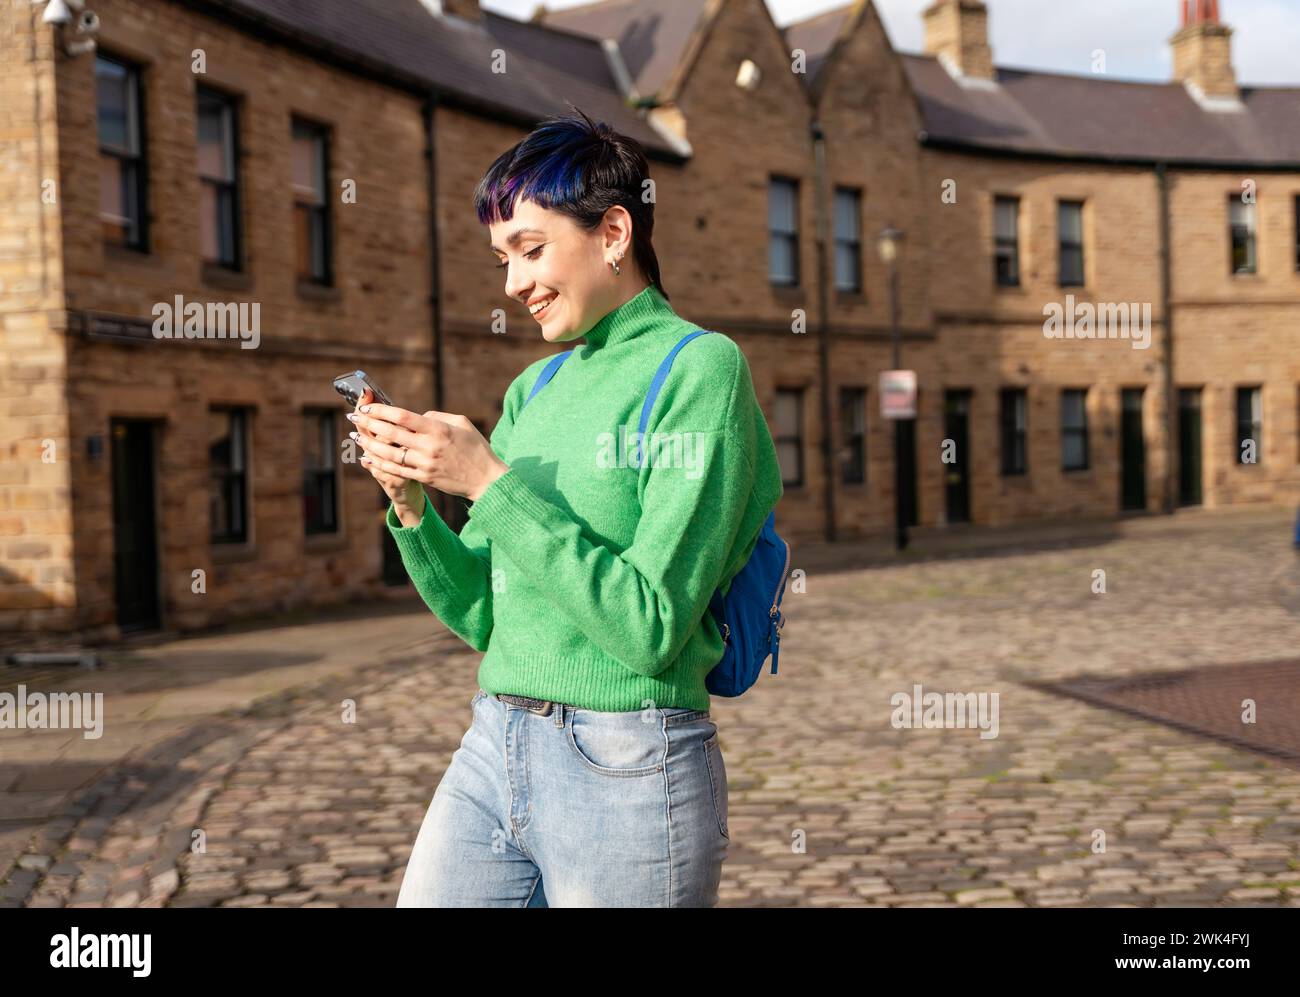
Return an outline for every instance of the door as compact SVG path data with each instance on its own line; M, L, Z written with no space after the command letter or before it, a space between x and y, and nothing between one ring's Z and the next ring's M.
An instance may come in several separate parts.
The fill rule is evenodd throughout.
M115 602L117 623L122 633L159 628L160 610L155 502L155 427L152 422L141 420L113 420L111 427Z
M904 521L909 527L918 525L917 502L917 470L915 432L916 419L896 419L896 439L899 455L896 482Z
M954 462L943 465L945 480L946 517L947 523L964 523L970 521L970 492L968 448L969 444L969 419L971 392L967 390L948 390L945 395L945 439L954 442Z
M387 513L391 503L386 493L380 488L377 493L378 504L380 511L377 517L382 555L381 565L382 581L387 586L402 586L408 584L409 579L396 541L387 525Z
M1122 390L1121 407L1121 508L1125 511L1141 511L1146 509L1146 485L1145 446L1142 421L1144 388L1126 388Z
M1186 388L1179 391L1179 503L1185 506L1202 504L1202 433L1201 388Z

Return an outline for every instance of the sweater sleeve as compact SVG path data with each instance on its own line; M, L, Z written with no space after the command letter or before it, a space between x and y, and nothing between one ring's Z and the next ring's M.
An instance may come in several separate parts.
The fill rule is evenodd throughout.
M568 513L532 490L513 467L490 485L470 507L470 518L598 649L640 675L652 676L672 665L706 611L710 598L731 567L729 559L749 502L755 501L753 392L743 355L736 348L729 403L717 404L727 380L698 380L674 399L649 436L662 440L661 434L675 435L695 456L682 467L646 459L638 470L641 511L632 544L620 552L592 539Z
M450 629L476 650L486 651L493 626L491 542L475 522L470 519L457 535L439 515L427 495L420 523L411 527L403 526L391 503L386 515L386 523L395 540L407 573L427 606ZM489 441L491 448L501 459L512 421L513 405L507 402Z
M486 650L493 624L490 543L473 522L468 522L458 536L441 518L426 495L422 519L416 526L404 527L390 503L386 518L387 526L394 537L408 575L427 606L451 630L477 650Z

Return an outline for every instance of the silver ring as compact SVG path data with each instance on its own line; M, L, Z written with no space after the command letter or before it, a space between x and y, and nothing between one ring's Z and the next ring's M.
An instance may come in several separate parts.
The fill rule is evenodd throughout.
M399 466L405 466L405 458L408 448L409 447L403 446L401 453L401 457L399 461Z

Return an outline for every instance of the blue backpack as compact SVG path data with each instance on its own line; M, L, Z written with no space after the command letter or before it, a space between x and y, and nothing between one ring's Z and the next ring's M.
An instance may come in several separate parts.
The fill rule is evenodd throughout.
M780 607L789 570L790 546L776 531L773 508L761 529L750 557L733 578L725 596L720 586L712 596L708 607L724 640L723 658L706 675L706 688L710 694L725 697L736 697L748 690L758 678L769 654L772 660L771 674L777 674L780 640L785 617ZM636 448L636 467L641 463L641 445L654 403L676 355L689 341L712 330L696 330L682 338L660 364L642 406ZM568 350L554 356L541 372L524 404L548 383L573 350Z

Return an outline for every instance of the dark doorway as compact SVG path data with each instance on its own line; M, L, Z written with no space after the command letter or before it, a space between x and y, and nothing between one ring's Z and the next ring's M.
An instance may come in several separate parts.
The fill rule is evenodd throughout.
M1179 504L1185 506L1200 505L1202 501L1202 482L1203 478L1201 388L1186 388L1179 391Z
M155 423L143 420L114 420L111 425L115 598L117 623L122 633L159 628L160 614L155 497Z
M387 586L402 586L407 584L409 579L396 541L387 525L387 514L392 502L381 488L378 492L378 502L381 512L378 518L382 553L382 581Z
M917 473L915 431L916 419L903 419L898 421L897 440L899 452L897 474L897 485L905 522L909 526L918 526Z
M969 438L969 422L971 391L963 389L956 389L945 392L945 439L953 441L955 462L942 464L945 478L946 518L948 523L964 523L970 521Z
M1142 511L1146 509L1146 485L1145 444L1143 432L1143 388L1126 388L1122 390L1121 407L1121 508L1125 511Z

